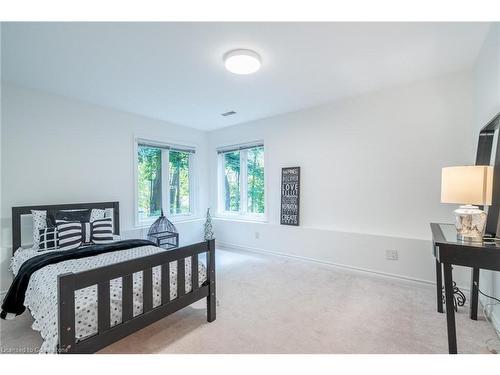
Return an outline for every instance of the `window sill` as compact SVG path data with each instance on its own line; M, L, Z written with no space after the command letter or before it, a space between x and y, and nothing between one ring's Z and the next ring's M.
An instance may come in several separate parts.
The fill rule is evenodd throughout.
M215 214L214 219L228 221L248 222L255 223L268 223L267 217L256 217L244 215L243 215L220 214L220 213L216 215Z
M202 220L205 219L201 217L187 216L185 217L180 217L171 219L171 222L174 223L178 223L193 222Z

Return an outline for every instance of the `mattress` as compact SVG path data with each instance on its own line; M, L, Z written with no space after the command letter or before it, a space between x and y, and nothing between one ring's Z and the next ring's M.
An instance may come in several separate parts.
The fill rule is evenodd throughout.
M57 275L69 272L78 272L157 253L165 250L155 246L143 246L136 248L108 253L86 258L65 261L44 267L33 274L30 280L26 294L24 305L30 310L34 320L32 328L40 332L43 342L39 353L56 353L58 341L57 290ZM75 291L75 328L77 341L93 335L97 333L97 285ZM111 327L122 322L121 296L122 282L119 278L110 281L110 313ZM142 272L133 274L133 316L141 315L143 306L142 297ZM41 253L34 249L19 249L14 255L11 262L11 269L15 276L24 261ZM161 266L153 267L153 307L159 306L161 302ZM170 299L175 299L177 295L177 262L170 262ZM191 276L191 258L185 258L185 293L192 291ZM206 269L201 256L199 264L199 285L206 281Z

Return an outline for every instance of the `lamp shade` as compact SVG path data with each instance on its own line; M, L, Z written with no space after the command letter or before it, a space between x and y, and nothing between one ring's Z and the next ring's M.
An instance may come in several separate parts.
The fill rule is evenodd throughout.
M441 198L441 203L469 204L472 205L491 205L492 199L492 193L493 167L489 166L458 166L454 167L447 167L442 169Z

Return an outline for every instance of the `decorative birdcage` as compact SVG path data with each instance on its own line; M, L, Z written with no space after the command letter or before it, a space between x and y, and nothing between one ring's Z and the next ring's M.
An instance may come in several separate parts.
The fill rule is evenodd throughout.
M148 232L147 239L157 244L157 246L166 249L171 249L175 248L179 246L179 235L177 230L173 223L167 219L164 215L163 210L161 210L161 214L159 218L152 224Z

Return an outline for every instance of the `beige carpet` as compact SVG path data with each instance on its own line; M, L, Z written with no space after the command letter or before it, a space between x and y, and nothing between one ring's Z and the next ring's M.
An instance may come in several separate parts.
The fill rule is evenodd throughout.
M433 286L387 278L351 271L317 263L270 255L218 250L217 255L218 300L217 321L207 324L205 305L202 301L172 315L104 349L101 353L447 353L446 323L445 315L435 312L435 292ZM457 315L458 348L460 353L488 353L486 343L497 336L481 314L479 322L468 319L467 307L462 307ZM27 313L13 321L2 321L0 328L2 350L26 347L38 347L42 341L38 333L30 329L31 317Z

